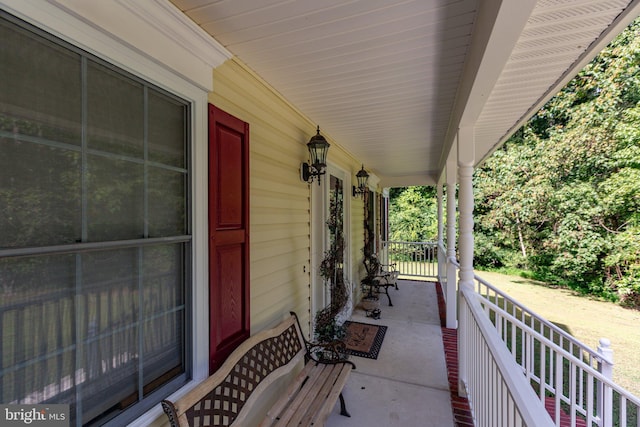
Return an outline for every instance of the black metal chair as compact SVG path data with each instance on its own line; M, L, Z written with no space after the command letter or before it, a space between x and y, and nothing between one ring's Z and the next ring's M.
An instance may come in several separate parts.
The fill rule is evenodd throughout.
M381 287L383 288L386 295L387 295L389 306L393 306L388 290L389 287L395 287L397 290L397 279L399 274L395 268L395 266L392 271L385 270L375 255L369 257L365 257L363 261L367 275L361 282L362 287L368 290L368 296L372 296L374 292L377 294L382 293Z

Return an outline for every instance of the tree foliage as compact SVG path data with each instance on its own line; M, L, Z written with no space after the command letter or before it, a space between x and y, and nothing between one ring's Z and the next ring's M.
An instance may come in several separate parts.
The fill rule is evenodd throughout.
M392 189L390 193L389 225L390 235L390 240L395 241L405 241L412 242L433 241L437 239L437 233L438 229L437 220L437 205L435 195L435 189L432 187L407 187Z
M497 267L508 266L533 270L539 277L586 292L621 300L633 306L640 302L640 23L635 21L554 97L521 129L477 171L474 177L476 193L476 263Z

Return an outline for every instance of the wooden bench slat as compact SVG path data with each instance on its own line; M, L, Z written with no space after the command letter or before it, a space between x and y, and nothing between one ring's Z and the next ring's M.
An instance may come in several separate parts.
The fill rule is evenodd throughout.
M285 411L278 416L278 421L275 425L275 427L284 427L288 425L290 421L300 409L300 407L311 392L316 384L321 380L321 376L317 373L324 371L328 365L322 365L318 366L313 366L308 375L303 379L304 381L302 387L290 402ZM315 362L309 362L310 365L315 365ZM311 394L312 399L316 394Z
M303 417L299 417L299 422L303 425L309 425L316 420L319 410L326 404L331 404L332 409L336 401L330 402L327 400L331 394L331 390L334 388L342 370L342 365L334 365L329 374L322 375L323 379L320 390L312 401L306 402L304 406L306 409ZM296 425L299 423L297 422L291 425Z
M260 427L270 427L277 421L280 414L287 406L298 392L301 387L303 382L308 374L314 367L312 363L307 363L294 381L294 382L289 385L286 392L271 408L268 412L265 418L260 425Z
M314 402L320 398L320 394L327 381L325 381L334 375L335 365L328 366L317 366L313 372L314 382L306 388L305 393L296 398L295 406L295 410L290 416L284 415L287 427L302 425L301 421L310 410Z
M324 423L333 409L343 388L347 381L352 368L351 364L345 364L329 395L323 403L323 407L317 413L315 419L316 425L324 425Z

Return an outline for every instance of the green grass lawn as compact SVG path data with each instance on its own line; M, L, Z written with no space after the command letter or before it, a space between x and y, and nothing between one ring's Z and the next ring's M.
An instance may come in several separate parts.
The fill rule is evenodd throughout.
M614 353L614 381L640 398L640 311L626 309L613 303L601 301L578 295L570 290L549 287L542 283L519 277L479 271L476 274L512 297L538 314L566 330L585 344L596 349L600 338L604 337L609 339Z

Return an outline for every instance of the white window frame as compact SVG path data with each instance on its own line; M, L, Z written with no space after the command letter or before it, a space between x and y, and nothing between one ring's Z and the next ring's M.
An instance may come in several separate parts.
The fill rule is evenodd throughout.
M84 0L50 0L46 1L0 0L0 8L44 30L180 97L191 103L192 225L192 330L191 343L192 381L169 397L176 400L208 376L209 335L208 330L208 205L207 166L208 127L208 95L212 90L212 70L232 55L167 1L135 0L88 1ZM150 426L165 416L157 404L153 409L137 419L129 426Z

